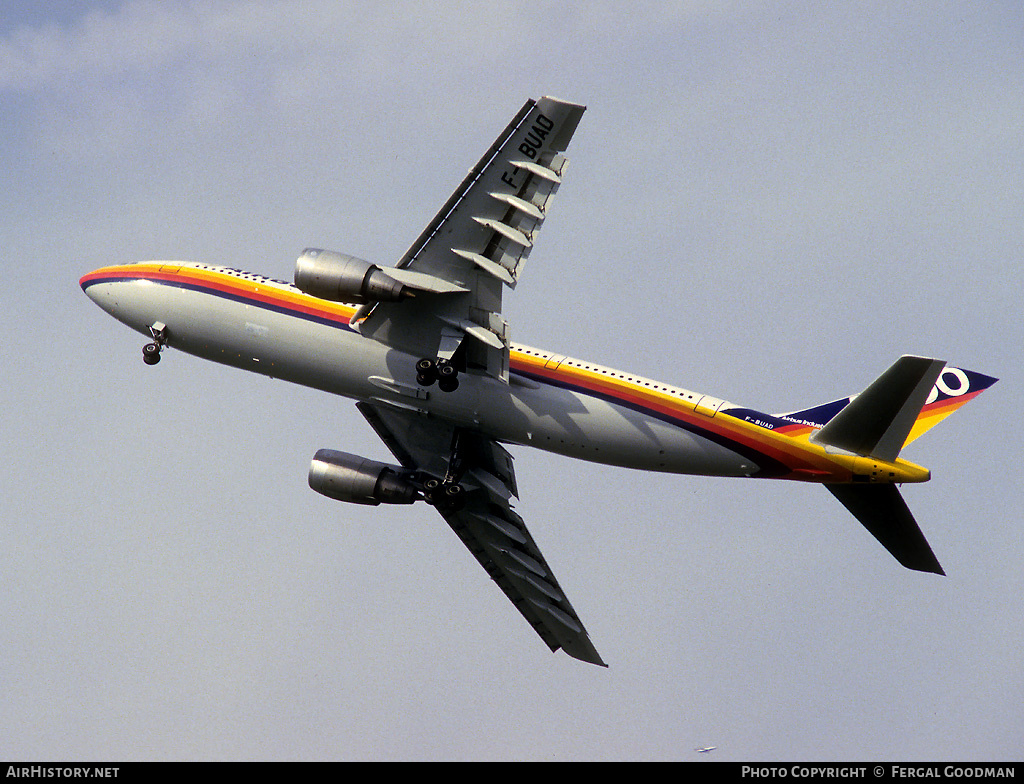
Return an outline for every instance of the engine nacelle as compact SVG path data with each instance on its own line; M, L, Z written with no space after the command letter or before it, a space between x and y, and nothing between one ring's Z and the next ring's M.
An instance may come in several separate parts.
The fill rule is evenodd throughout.
M419 497L417 489L403 478L403 469L346 453L322 448L315 455L311 463L308 478L310 489L336 500L369 505L387 504L411 504Z
M412 291L406 286L391 277L374 264L350 255L318 249L306 249L297 259L294 277L296 286L304 292L322 299L361 304L379 301L398 301L412 295Z

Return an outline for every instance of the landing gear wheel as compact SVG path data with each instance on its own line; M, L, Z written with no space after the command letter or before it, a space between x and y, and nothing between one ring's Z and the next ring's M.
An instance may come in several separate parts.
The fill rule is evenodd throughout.
M437 360L436 366L436 370L439 381L439 388L445 392L453 392L459 387L458 375L458 371L454 365L448 360Z
M145 345L143 349L143 356L144 362L148 365L156 365L160 360L160 354L167 341L167 326L161 322L156 322L148 328L153 338L153 342Z
M430 478L424 481L423 486L427 494L431 497L437 493L442 484L441 480L434 478Z
M448 480L442 480L431 477L423 482L423 492L426 499L429 503L440 509L447 510L456 510L465 505L465 496L463 488L458 484Z
M439 503L444 509L452 511L457 511L461 509L465 506L466 499L461 487L457 485L453 485L447 488L443 500Z
M434 360L427 358L423 358L417 361L416 366L417 375L416 376L417 383L424 387L432 385L437 379L438 375L436 364Z
M418 360L415 367L417 372L416 378L418 385L426 387L432 385L435 381L439 381L439 388L445 392L451 392L457 389L459 385L457 368L447 359L437 359L423 358Z

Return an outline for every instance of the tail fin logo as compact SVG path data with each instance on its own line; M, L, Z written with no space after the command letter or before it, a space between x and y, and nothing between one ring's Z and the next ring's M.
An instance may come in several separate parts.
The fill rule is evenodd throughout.
M926 400L925 405L933 403L942 395L943 399L957 397L967 394L971 387L970 381L966 372L958 368L946 366L940 375ZM950 386L947 376L951 376L956 386Z
M910 443L938 423L994 384L998 379L978 372L947 366L938 377L918 417L906 443Z

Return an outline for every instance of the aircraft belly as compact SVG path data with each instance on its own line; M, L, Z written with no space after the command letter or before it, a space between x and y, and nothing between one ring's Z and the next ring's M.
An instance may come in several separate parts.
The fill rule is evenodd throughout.
M345 325L328 326L203 292L142 281L102 284L110 288L96 297L102 306L131 328L148 335L150 325L160 321L167 326L169 347L206 359L341 395L356 397L370 394L373 388L368 379L386 371L390 350L381 344L362 338Z
M466 376L456 392L442 393L436 386L424 388L415 383L415 357L358 334L343 323L324 324L205 292L142 281L105 284L110 291L97 292L97 301L125 324L147 335L150 325L160 321L168 327L168 346L203 358L340 395L437 416L458 425L471 427L500 441L522 444L594 462L661 472L744 477L757 472L758 465L696 429L593 395L545 384L525 386L475 374Z
M503 406L492 388L483 397L491 402L482 418L483 427L496 438L591 461L626 467L672 473L731 476L746 476L757 472L758 466L749 459L712 440L681 426L605 400L573 391L547 386L534 389L510 386Z

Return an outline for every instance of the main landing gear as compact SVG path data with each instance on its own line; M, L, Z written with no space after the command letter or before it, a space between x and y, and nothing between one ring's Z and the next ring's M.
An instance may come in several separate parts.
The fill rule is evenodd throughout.
M473 438L460 429L454 430L447 470L443 479L432 476L425 479L422 484L422 491L426 501L442 511L457 511L466 505L466 492L460 483L470 465L475 453Z
M154 340L143 347L143 360L148 365L156 365L160 360L160 354L167 342L167 330L166 325L158 322L150 326L150 332Z
M423 491L427 501L438 509L455 511L462 508L465 503L464 489L452 478L447 477L443 480L432 477L423 482Z
M417 381L421 386L431 386L436 380L440 389L445 392L452 392L459 387L458 370L449 360L443 359L434 360L429 358L423 358L416 363Z

